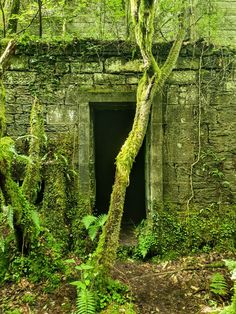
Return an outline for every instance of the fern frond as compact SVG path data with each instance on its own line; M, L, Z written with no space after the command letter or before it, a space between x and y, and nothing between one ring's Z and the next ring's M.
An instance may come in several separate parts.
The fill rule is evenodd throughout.
M96 224L100 227L102 227L105 223L107 219L108 215L106 214L102 214L98 216L97 219Z
M94 294L90 291L86 289L83 289L78 292L78 294L76 303L77 309L76 314L95 314L95 310L96 306L95 305L95 301Z
M83 223L86 229L88 230L88 229L91 225L92 224L97 220L97 217L91 215L87 215L83 217L82 220Z
M32 210L31 212L31 216L37 230L38 231L40 231L41 228L40 223L40 219L38 214L36 210Z
M96 237L98 230L98 228L96 224L91 226L90 226L88 230L88 234L91 240L93 241Z
M7 207L7 220L8 224L12 230L14 230L13 219L14 212L12 207L8 206Z
M221 273L214 273L212 277L210 287L211 292L212 292L217 295L223 296L227 294L227 285L226 281L224 277Z
M5 250L5 242L3 237L1 235L0 242L0 249L4 254Z

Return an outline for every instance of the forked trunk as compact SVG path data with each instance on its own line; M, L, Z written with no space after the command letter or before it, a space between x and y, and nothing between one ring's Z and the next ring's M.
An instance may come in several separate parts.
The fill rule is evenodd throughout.
M122 217L127 186L129 185L129 177L135 159L142 145L146 133L150 115L152 103L157 90L161 90L165 82L176 63L182 44L185 34L185 22L186 18L185 14L181 16L179 32L177 38L170 51L164 66L161 69L153 57L152 50L153 24L154 18L154 13L156 9L156 0L131 0L131 12L135 28L136 40L142 55L144 66L144 73L138 84L136 106L136 111L133 125L131 130L116 159L116 169L115 180L112 191L107 221L105 225L96 250L93 256L93 262L99 271L103 273L109 271L113 264L116 258L116 253L119 243L119 237Z

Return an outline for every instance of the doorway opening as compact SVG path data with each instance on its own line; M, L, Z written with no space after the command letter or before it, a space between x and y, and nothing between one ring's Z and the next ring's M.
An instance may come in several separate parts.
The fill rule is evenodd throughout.
M115 158L128 135L131 129L135 113L135 103L92 103L91 105L93 116L94 129L95 169L96 191L96 198L95 207L98 214L107 213L109 208L110 196L114 182L115 170ZM146 218L145 205L145 150L143 145L137 157L130 175L130 183L126 195L122 225L134 224L138 224L142 219Z

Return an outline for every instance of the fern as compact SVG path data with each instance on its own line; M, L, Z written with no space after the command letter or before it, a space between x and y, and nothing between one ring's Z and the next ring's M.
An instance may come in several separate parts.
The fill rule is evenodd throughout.
M97 222L96 222L99 227L102 227L105 223L107 219L107 215L106 214L102 214L97 217Z
M93 241L95 239L98 232L98 228L96 224L93 225L92 224L88 230L88 234L91 240Z
M32 210L31 213L31 217L33 222L34 222L37 232L39 232L41 229L40 223L40 219L37 211L36 210Z
M101 229L104 224L105 223L107 219L107 215L106 214L102 214L97 217L91 215L87 215L84 217L83 217L82 221L86 229L87 231L88 229L88 234L91 240L93 241L96 237L98 233L99 229Z
M223 296L227 294L227 285L226 281L224 277L221 273L214 273L212 277L210 287L211 292L212 292L216 295Z
M236 281L234 284L234 294L232 298L232 304L224 308L222 312L219 313L222 314L236 314ZM236 261L232 260L224 260L225 263L228 268L231 272L232 277L230 278L235 281L236 279Z
M91 225L97 220L97 217L91 215L87 215L83 217L82 220L83 223L86 229L87 231Z
M94 294L86 288L85 289L81 289L78 293L76 304L77 307L76 314L95 314L95 301Z

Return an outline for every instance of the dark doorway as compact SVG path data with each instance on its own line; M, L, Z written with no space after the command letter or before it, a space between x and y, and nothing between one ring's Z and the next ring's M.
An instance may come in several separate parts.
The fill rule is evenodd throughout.
M130 103L125 104L123 103L100 103L98 104L92 104L94 123L95 155L96 196L96 202L95 206L99 214L100 213L106 213L109 207L110 195L112 190L112 186L114 182L115 166L115 159L131 128L135 112L134 104ZM144 163L144 147L142 147L136 159L130 178L130 184L127 191L124 210L123 223L128 224L132 223L136 224L145 218L145 186Z

